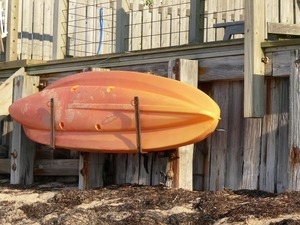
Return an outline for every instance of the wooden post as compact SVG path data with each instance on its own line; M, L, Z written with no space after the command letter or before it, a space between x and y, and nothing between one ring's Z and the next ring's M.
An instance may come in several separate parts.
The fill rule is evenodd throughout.
M175 157L171 160L169 169L173 171L174 175L173 180L173 187L178 188L182 188L192 190L193 188L193 151L195 145L191 144L186 146L180 147L176 149ZM196 87L198 86L198 60L177 59L169 61L168 76L170 78L178 80Z
M8 31L6 45L6 61L13 61L18 59L18 51L17 53L18 46L17 41L18 43L18 32L19 12L19 0L11 0L10 2L9 0L8 11Z
M128 51L129 35L129 13L128 15L129 9L129 4L130 4L128 0L117 0L117 19L116 24L116 52L119 53L123 52Z
M204 39L204 17L205 5L205 1L199 0L191 0L190 5L190 13L189 32L189 43L202 43Z
M101 187L103 186L103 170L105 155L104 153L96 153L82 152L80 153L79 164L79 181L78 188L81 189L88 189L92 188Z
M13 128L11 144L11 171L10 180L11 184L30 184L34 182L33 172L36 144L27 138L25 134L21 125L14 121L13 124ZM25 72L19 74L21 75L14 79L13 100L15 101L20 98L25 97L36 92L38 92L39 78L38 76L27 76Z
M262 61L264 55L263 51L261 47L261 42L264 41L265 35L265 21L264 12L265 0L254 0L252 1L245 1L245 17L244 60L244 116L247 117L263 117L265 108L264 67L264 63Z
M66 0L55 0L54 5L53 27L53 59L62 59L65 57L66 53L66 49L67 29L67 19L68 1Z
M295 62L293 59L293 64L291 65L290 84L290 101L289 108L290 106L289 113L289 167L288 171L289 185L289 190L295 191L300 190L300 181L299 177L300 173L300 140L299 136L300 128L300 94L299 90L300 80L300 50L296 50L298 51L293 51L293 54L291 58L296 60Z

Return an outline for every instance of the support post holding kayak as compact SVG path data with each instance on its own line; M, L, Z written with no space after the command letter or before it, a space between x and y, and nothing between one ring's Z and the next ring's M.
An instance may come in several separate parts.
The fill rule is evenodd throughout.
M50 101L51 115L51 120L50 131L51 129L50 136L50 147L53 149L55 149L55 124L54 109L54 100L52 97Z
M134 98L135 115L136 129L136 139L137 149L140 154L144 154L143 149L142 151L141 136L141 132L140 115L139 103L139 99L136 95Z
M10 153L11 151L11 165L10 180L11 184L32 184L34 180L33 172L34 168L34 164L36 145L33 141L29 140L25 134L21 125L15 121L13 123L13 128L11 142L10 147L11 145ZM21 98L25 97L38 91L39 77L37 76L27 76L25 72L19 74L23 76L18 76L14 78L13 93L13 102Z
M172 186L175 188L182 188L190 190L194 189L193 188L193 154L194 144L189 145L177 148L175 153L176 157L169 161L169 164L167 173L173 175L172 182ZM169 78L176 79L183 82L196 87L198 86L198 60L179 59L169 60L168 76Z

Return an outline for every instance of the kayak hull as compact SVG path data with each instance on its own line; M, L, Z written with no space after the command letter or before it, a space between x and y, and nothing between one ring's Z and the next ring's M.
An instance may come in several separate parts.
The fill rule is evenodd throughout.
M21 99L12 104L9 109L11 116L22 125L27 136L36 142L61 148L92 152L129 153L137 153L136 114L136 108L133 101L136 96L139 100L139 121L141 129L141 147L144 152L162 151L201 141L214 131L218 123L220 115L220 110L217 104L208 96L196 88L178 81L153 75L123 71L104 71L102 72L87 72L66 77L56 81L40 92Z

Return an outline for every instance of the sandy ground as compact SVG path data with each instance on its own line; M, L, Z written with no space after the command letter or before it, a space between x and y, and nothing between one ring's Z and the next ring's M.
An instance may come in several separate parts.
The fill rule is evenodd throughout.
M275 225L294 224L300 224L300 192L285 193L280 195L257 191L244 190L236 191L226 190L219 192L190 191L179 189L170 189L163 186L145 186L133 185L111 186L103 188L90 190L77 190L75 185L65 185L61 183L35 184L31 186L11 186L4 180L0 180L0 224L37 224L81 224L186 224L213 224L217 225L232 224L264 225L269 224Z

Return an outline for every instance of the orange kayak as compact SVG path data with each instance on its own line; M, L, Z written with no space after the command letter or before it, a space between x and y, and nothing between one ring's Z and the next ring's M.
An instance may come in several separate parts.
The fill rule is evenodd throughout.
M148 152L166 150L201 141L214 131L220 118L220 110L217 104L206 94L194 87L178 81L158 76L134 72L122 71L104 71L100 72L85 72L69 76L56 81L40 92L21 99L13 103L9 109L10 115L22 125L27 136L36 142L61 148L92 152L125 153L137 153L137 132L136 110L133 100L137 95L139 101L139 118L141 141L141 147L144 152Z

